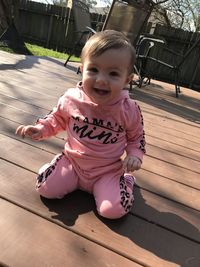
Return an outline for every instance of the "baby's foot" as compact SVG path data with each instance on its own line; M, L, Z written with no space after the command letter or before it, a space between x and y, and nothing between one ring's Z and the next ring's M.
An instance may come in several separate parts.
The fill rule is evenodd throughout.
M133 190L134 185L136 181L136 179L133 175L129 173L125 173L124 175L124 179L126 183L127 186Z

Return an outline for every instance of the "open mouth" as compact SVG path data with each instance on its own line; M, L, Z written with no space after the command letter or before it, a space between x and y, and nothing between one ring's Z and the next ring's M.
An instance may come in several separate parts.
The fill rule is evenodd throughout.
M102 96L110 94L109 93L109 91L107 90L102 89L94 88L94 90L97 94Z

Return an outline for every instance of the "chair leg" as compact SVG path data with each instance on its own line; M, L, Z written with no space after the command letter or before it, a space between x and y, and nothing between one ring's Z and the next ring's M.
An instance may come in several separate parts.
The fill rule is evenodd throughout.
M67 59L64 64L65 68L66 66L69 61L71 57L73 52L71 53L70 53Z
M81 73L80 66L77 68L77 73L76 71L77 74Z
M142 86L144 81L144 77L140 76L140 78L138 82L138 87L141 88Z
M129 91L132 91L133 87L133 81L130 81L129 86Z
M177 68L176 76L174 77L176 77L175 82L175 86L176 96L178 99L179 95L180 91L181 93L180 88L178 80L179 82L179 71Z
M71 57L74 53L77 47L80 43L83 37L86 33L87 32L82 32L79 39L78 40L75 44L72 50L64 64L65 68L66 66L69 61Z
M143 83L146 85L150 85L151 81L151 78L147 77L146 76L146 80L144 79L143 78Z
M175 84L176 96L178 98L181 91L180 90L180 86L177 84Z
M134 71L138 77L138 80L134 81L135 84L140 88L142 85L143 80L140 73L140 69L139 71L136 65L134 65Z

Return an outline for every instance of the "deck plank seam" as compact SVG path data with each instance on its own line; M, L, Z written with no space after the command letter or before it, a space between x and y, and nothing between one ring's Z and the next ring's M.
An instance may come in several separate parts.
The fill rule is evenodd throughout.
M192 120L189 120L190 123L187 122L184 122L184 121L169 117L170 116L163 115L156 113L152 113L154 112L147 111L142 108L143 109L141 109L144 114L147 113L147 114L156 115L156 116L164 119L168 119L173 121L176 122L189 126L194 127L198 129L200 128L200 122L195 120L192 117ZM184 117L180 117L184 119L184 120L188 120L189 119L185 119ZM146 122L149 119L145 119ZM194 124L196 124L198 125L192 125ZM176 116L178 116L177 114ZM191 123L192 123L194 123L192 124Z
M200 174L200 172L192 170L186 167L181 166L181 165L170 162L163 159L159 158L158 157L147 154L145 155L151 158L159 160L168 164L172 165L176 167L180 167L181 168L192 172L198 174Z
M17 138L17 135L16 138L13 132L13 135L10 135L2 131L1 133L0 131L0 135L2 135L15 140L27 145L28 145L37 149L44 151L53 155L56 155L57 153L51 151L40 147L31 143L27 141L27 143L26 140L25 142L26 138ZM66 139L56 136L53 137L62 141L63 141ZM27 140L29 139L27 137Z
M197 162L198 164L200 161L200 160L192 158L193 157L188 156L175 152L168 149L159 147L159 146L148 143L148 145L156 148L162 150L160 151L164 151L172 153L178 156L185 157L183 158L190 159ZM146 155L151 157L151 155L147 153ZM159 157L158 159L160 159Z
M135 216L136 217L149 223L153 225L157 225L156 226L166 230L166 231L171 232L179 236L189 240L198 244L200 244L200 241L197 240L193 238L187 236L176 231L165 226L160 224L161 223L157 223L152 220L147 219L147 218L140 215L136 213L132 212L130 212L130 214Z
M195 187L188 184L184 183L180 181L177 181L169 177L167 177L165 176L154 172L142 167L141 170L144 170L155 175L158 175L163 178L171 181L177 184L180 184L188 187L195 190L199 191L199 189Z
M173 202L178 204L182 206L198 212L200 212L200 210L197 209L189 206L183 203L177 201L177 200L169 198L164 195L158 193L150 190L149 189L142 186L140 186L136 184L135 186L143 190L156 195L160 197Z
M198 146L200 146L200 142L195 141L197 140L194 141L192 138L193 137L197 138L197 136L191 136L191 139L185 138L182 136L181 136L181 140L191 142L197 145ZM172 137L176 138L179 138L180 140L180 136L175 135L170 133L169 135L168 133L168 136L174 138ZM164 134L166 133L166 129L164 132L164 130L159 132L162 134L162 133ZM151 137L157 138L157 136L153 136ZM200 150L197 150L197 152L200 152ZM180 132L180 134L184 133L182 132ZM165 129L164 126L163 129ZM176 130L178 129L173 129ZM147 135L149 135L148 133ZM176 142L175 144L177 144ZM155 125L156 127L156 124ZM147 126L148 128L148 125ZM177 131L176 132L177 134Z
M171 143L170 144L181 146L180 147L188 149L189 148L185 146L180 144L175 143L170 140L171 141L167 140L166 140L162 138L154 136L150 134L145 134L148 136L161 140L167 143ZM192 151L194 151L199 153L200 151L196 150L192 148L189 149Z
M0 160L2 160L9 163L14 165L25 170L35 174L37 175L37 172L36 172L21 165L7 159L4 159L4 158L0 156Z

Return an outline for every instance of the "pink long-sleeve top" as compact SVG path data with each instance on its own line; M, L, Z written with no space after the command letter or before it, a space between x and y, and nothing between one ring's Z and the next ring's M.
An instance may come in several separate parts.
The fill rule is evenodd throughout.
M61 131L66 131L68 137L64 148L64 152L74 165L77 172L82 173L84 172L87 177L91 177L94 175L102 175L106 172L116 169L122 168L122 164L120 158L126 150L127 155L137 156L142 161L143 154L145 153L145 143L143 125L143 120L139 106L130 98L127 90L122 90L120 95L105 105L99 105L91 101L89 97L84 92L80 86L76 88L68 89L64 95L59 100L57 105L50 114L43 119L39 119L37 123L38 127L42 130L42 139L55 135Z

